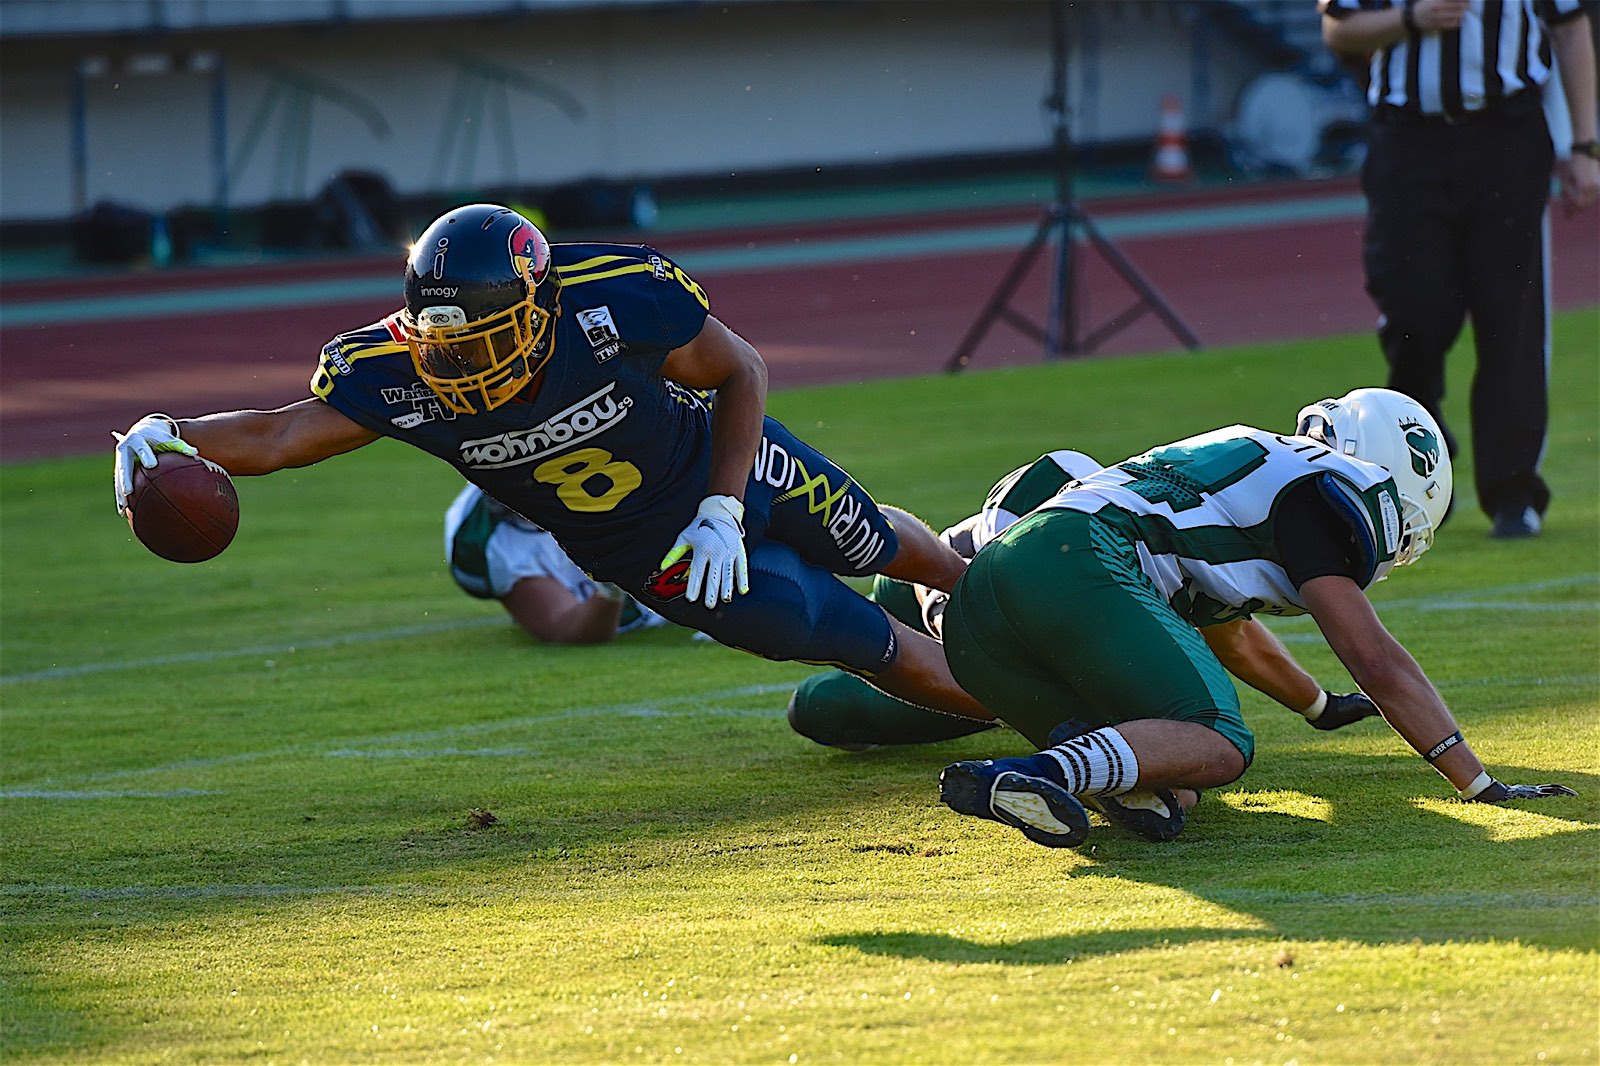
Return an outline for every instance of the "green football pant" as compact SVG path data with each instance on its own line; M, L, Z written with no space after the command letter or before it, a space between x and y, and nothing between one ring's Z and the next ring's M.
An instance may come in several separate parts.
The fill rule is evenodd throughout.
M922 618L921 610L912 584L880 574L875 577L870 597L891 615L915 631L929 635Z
M835 670L809 676L795 690L787 714L792 729L818 743L838 747L919 744L939 742L995 728L997 723L952 716L909 704L878 690L859 677Z
M946 655L957 683L1041 749L1055 725L1075 717L1095 727L1152 718L1194 722L1217 731L1237 747L1249 764L1255 740L1241 717L1238 696L1228 675L1199 633L1168 604L1139 565L1134 546L1111 526L1092 515L1068 510L1046 510L1024 517L978 554L955 588L943 622Z

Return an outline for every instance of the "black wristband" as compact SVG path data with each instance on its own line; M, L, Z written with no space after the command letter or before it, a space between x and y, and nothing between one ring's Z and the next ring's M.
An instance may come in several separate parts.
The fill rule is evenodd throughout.
M1571 144L1570 154L1575 157L1581 155L1600 160L1600 144L1593 140L1576 141Z
M1424 758L1431 763L1435 761L1451 748L1463 742L1462 733L1456 731L1439 742L1423 754Z
M1417 0L1404 0L1401 9L1401 15L1402 23L1407 32L1414 35L1421 32L1415 20L1414 8Z

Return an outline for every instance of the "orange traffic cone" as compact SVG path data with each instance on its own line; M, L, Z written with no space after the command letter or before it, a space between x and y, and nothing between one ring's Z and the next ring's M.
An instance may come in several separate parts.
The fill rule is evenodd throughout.
M1182 104L1176 95L1169 94L1163 97L1151 176L1160 181L1187 181L1191 176L1187 146L1187 135Z

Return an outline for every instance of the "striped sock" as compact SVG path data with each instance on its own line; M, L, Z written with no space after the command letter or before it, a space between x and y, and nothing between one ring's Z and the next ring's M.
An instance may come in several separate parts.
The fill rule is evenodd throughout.
M1030 761L1055 772L1047 774L1074 795L1120 795L1135 789L1139 774L1136 756L1124 737L1114 728L1107 727L1082 734L1034 756Z

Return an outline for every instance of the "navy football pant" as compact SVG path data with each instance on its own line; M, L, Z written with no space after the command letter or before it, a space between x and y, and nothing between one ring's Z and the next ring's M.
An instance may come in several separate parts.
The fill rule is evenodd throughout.
M683 596L685 561L666 574L651 574L623 584L670 621L705 632L720 642L770 659L832 665L870 676L892 663L896 649L889 621L882 608L835 576L864 577L878 572L899 550L895 531L872 499L845 471L769 417L745 495L745 528L750 567L750 591L711 609Z

